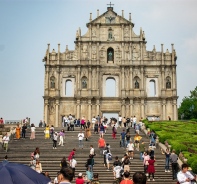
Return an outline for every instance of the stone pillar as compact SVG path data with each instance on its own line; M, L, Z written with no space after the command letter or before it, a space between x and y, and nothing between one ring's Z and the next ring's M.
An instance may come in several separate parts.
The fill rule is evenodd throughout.
M78 50L78 64L80 64L80 62L79 62L81 59L81 42L77 42L79 43Z
M100 102L98 98L96 101L96 111L97 115L100 115Z
M177 120L178 119L177 116L177 101L175 100L173 100L173 113L174 115L173 120Z
M139 118L143 117L144 118L145 117L144 106L144 99L141 99L141 117Z
M89 91L89 95L91 95L92 83L92 70L90 66L88 69L88 79L89 77L88 81L89 79L88 85L89 90L88 88Z
M123 117L125 117L125 100L123 98L122 103L122 105L121 112L122 110L121 115Z
M130 89L133 89L133 68L131 66L130 71Z
M91 113L92 115L91 106L91 99L89 99L88 102L88 118L90 122L91 120Z
M59 100L56 100L56 113L55 120L56 118L55 127L57 127L59 126Z
M92 46L90 41L89 43L89 64L91 64L92 56Z
M48 105L48 100L45 99L44 104L44 121L47 122L48 122L49 118L48 120L48 109L49 103Z
M77 117L75 118L80 118L81 117L80 110L81 109L80 106L81 106L80 103L80 99L78 99L77 102L77 115L76 113Z
M172 79L173 82L173 86L172 84L173 89L176 89L176 68L174 66L172 69L172 75L173 81Z
M49 66L46 66L45 75L45 90L44 95L47 96L48 96L49 86Z
M162 89L165 89L165 85L164 72L164 67L162 67L161 75L162 79L161 83L162 85Z
M144 69L145 68L141 67L141 85L140 89L144 89Z
M97 56L96 61L97 59L97 64L98 66L100 62L99 57L99 43L97 43L97 49L96 50L97 54L96 54Z
M97 90L99 90L100 83L99 80L100 82L99 77L99 67L97 67L96 80L96 81L95 85ZM98 96L100 94L99 92Z
M130 99L130 117L133 116L133 99Z
M124 67L122 67L121 69L121 73L122 77L121 75L122 83L122 85L121 90L125 89L125 80L124 76L125 78L124 73Z
M122 41L124 41L124 25L122 25L122 33L121 31L122 35Z
M166 100L163 100L162 107L163 105L163 120L166 120Z
M79 94L80 86L80 80L81 82L80 77L81 77L80 72L80 66L78 66L77 71L77 85L78 95L81 95Z

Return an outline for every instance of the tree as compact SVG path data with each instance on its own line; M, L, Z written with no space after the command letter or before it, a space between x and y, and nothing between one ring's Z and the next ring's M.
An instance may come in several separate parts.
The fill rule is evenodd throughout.
M193 119L197 119L197 87L192 91L190 91L190 96L186 97L184 97L179 108L178 109L178 113L179 119L188 119L186 120Z

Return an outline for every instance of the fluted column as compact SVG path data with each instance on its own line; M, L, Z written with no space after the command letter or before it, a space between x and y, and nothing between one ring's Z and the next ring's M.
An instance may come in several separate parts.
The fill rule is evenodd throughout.
M163 109L163 120L166 120L166 100L163 100L163 105L162 103Z
M122 110L121 115L123 117L125 117L125 100L123 98L122 103L122 105L121 112Z
M144 112L144 99L141 99L141 117L145 118L144 117L145 113Z
M98 98L96 101L96 111L97 115L100 115L100 102Z
M174 115L173 120L177 120L178 119L177 116L177 101L175 100L173 100L173 113Z
M45 100L44 103L44 121L47 122L48 122L48 109L49 103L48 105L48 100Z
M77 100L77 117L75 118L80 118L81 117L80 113L80 109L82 108L80 108L81 104L80 106L80 100Z
M141 87L139 88L144 89L144 69L145 68L141 67Z
M130 68L130 89L133 89L133 68Z
M60 126L59 125L59 100L56 100L56 114L55 119L56 117L55 126L56 127Z
M91 108L91 99L89 99L88 102L88 118L91 122L91 113L92 115Z
M130 117L133 116L133 99L130 99Z

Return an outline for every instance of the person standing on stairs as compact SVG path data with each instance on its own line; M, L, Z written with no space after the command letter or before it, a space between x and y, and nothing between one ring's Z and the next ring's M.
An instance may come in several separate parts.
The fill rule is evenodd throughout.
M53 149L57 149L57 143L58 135L56 131L53 135Z
M165 172L170 172L169 168L170 158L171 153L170 153L169 149L166 149L165 154Z
M150 175L152 175L152 181L156 181L154 179L155 168L154 165L155 161L155 157L153 155L152 157L151 155L150 160L148 160L148 170L147 168L148 176L148 181L150 181Z
M80 133L78 133L78 137L79 145L78 143L80 149L81 147L83 150L83 144L84 132L83 134L82 130L81 128Z
M172 175L174 181L177 177L178 167L178 162L177 164L178 157L175 151L176 150L172 150L172 152L170 156L170 160L172 167Z
M62 129L59 134L60 142L59 140L59 145L64 146L63 144L64 142L64 136L65 134L63 129Z

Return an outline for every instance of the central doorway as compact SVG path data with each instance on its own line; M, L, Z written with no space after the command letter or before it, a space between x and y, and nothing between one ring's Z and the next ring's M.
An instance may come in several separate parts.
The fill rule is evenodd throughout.
M114 119L115 117L118 121L119 113L117 112L103 112L103 117L106 117L108 120L113 117Z

